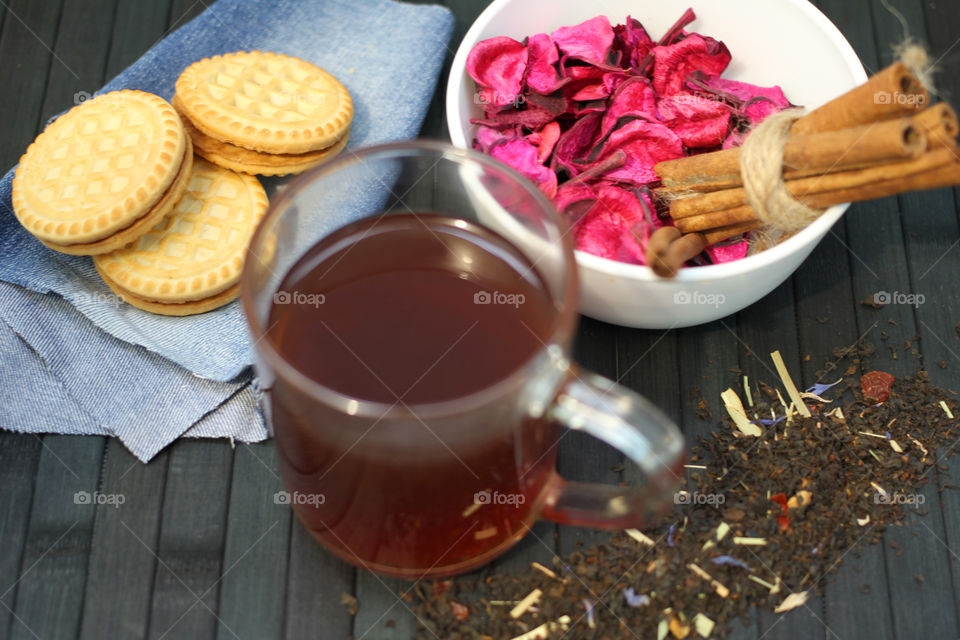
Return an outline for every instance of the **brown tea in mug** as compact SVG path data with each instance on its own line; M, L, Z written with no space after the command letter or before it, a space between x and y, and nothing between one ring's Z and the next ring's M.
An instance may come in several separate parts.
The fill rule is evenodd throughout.
M414 575L421 570L456 566L494 555L523 536L536 516L544 485L555 466L555 430L549 423L519 413L516 393L482 412L465 406L459 419L445 417L440 427L417 408L448 402L448 412L457 413L457 400L494 387L538 355L550 338L557 311L536 267L506 239L473 223L437 215L392 214L347 225L315 245L290 269L274 297L266 332L280 354L303 375L340 395L346 406L330 407L280 379L273 385L271 403L280 465L294 510L311 533L345 558L385 573ZM381 403L409 416L404 422L363 415L363 401Z

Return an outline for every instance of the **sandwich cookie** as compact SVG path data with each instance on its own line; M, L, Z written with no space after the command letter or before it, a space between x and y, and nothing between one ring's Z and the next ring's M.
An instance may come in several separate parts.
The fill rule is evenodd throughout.
M169 103L157 96L140 91L124 90L101 95L86 101L59 117L38 136L21 158L12 184L12 199L15 215L23 226L49 248L74 255L94 255L113 251L132 243L162 220L184 193L193 163L192 144L178 115Z
M276 53L253 51L227 54L201 60L186 68L177 80L174 105L191 127L191 135L198 154L217 164L245 172L266 175L282 175L301 172L334 156L345 146L353 112L352 100L346 88L328 72L301 59Z
M185 193L167 217L128 248L94 257L94 264L99 274L114 293L133 306L158 314L178 316L197 314L223 306L236 298L239 291L239 280L246 251L253 233L267 207L267 195L256 178L219 167L197 156Z

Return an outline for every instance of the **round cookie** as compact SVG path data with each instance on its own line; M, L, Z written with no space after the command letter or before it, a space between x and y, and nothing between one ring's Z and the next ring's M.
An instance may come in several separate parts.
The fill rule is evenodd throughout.
M91 243L67 245L60 245L40 240L47 247L60 252L73 255L96 255L113 251L123 248L133 242L152 228L170 212L185 192L192 171L194 155L192 141L188 138L180 169L173 183L157 203L143 216L129 227L118 232L102 240Z
M214 139L196 128L187 116L182 116L184 126L195 147L197 154L218 165L235 171L259 175L280 176L299 173L319 165L338 154L346 145L349 139L349 130L331 146L320 150L297 154L269 154L248 149ZM174 96L172 103L176 109L180 109L178 98Z
M101 95L80 104L56 120L41 133L22 156L13 181L12 201L17 218L26 229L43 242L55 247L98 243L123 230L130 228L156 205L174 183L186 155L187 137L180 118L169 103L157 96L140 91L124 90Z
M108 286L133 305L157 313L180 315L203 312L227 303L234 298L246 252L252 233L267 209L267 195L256 178L216 166L197 156L186 192L164 220L127 248L94 257L94 264Z
M241 147L267 153L294 154L318 150L331 146L344 135L353 117L353 106L349 92L337 79L323 69L298 58L269 52L252 51L227 54L201 60L186 68L176 82L176 92L184 113L200 131L215 139Z

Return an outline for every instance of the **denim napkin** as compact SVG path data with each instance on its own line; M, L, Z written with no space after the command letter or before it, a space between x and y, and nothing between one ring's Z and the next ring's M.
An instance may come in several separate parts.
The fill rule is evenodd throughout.
M10 203L11 169L0 182L0 282L0 305L0 427L19 431L116 435L141 459L147 460L178 436L229 437L250 441L267 437L262 418L256 411L249 369L253 351L238 302L218 310L184 319L156 316L118 302L97 275L89 258L68 256L47 249L18 225ZM453 17L444 7L404 4L388 0L219 0L188 24L166 37L101 90L140 89L171 99L176 78L185 67L201 58L238 50L268 50L297 56L327 69L349 89L356 107L348 149L416 137L432 96L452 32ZM270 180L266 187L270 193L284 181Z

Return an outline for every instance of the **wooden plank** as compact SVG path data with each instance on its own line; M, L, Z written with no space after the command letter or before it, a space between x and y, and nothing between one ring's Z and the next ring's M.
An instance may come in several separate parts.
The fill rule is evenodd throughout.
M168 32L180 28L202 12L212 3L207 0L173 0L170 4L170 9L168 23Z
M91 0L83 3L65 3L61 15L53 57L50 67L46 93L40 113L44 124L52 117L86 100L102 85L107 55L112 29L116 0Z
M154 0L150 2L118 2L111 38L106 78L111 79L135 61L166 34L171 10L171 0Z
M217 609L226 518L233 452L224 442L183 440L175 443L168 451L169 462L162 511L162 524L156 552L158 564L154 576L152 606L149 619L149 637L157 639L168 637L204 638L213 636L218 622Z
M616 485L622 478L622 472L613 470L623 463L623 455L615 449L586 434L570 431L564 436L559 449L557 465L560 475L568 479ZM613 380L617 380L616 327L590 318L582 317L577 335L573 355L575 362L585 370L593 372ZM609 539L610 533L581 527L558 526L557 531L557 552L562 555L601 543Z
M740 376L729 371L729 367L737 363L739 344L736 337L736 317L728 317L719 322L677 330L679 384L681 408L681 425L688 448L695 445L700 437L707 437L713 430L726 428L719 423L726 414L719 396L727 388L738 383ZM756 640L759 635L757 628L757 617L754 613L748 622L736 621L731 624L728 640ZM713 419L700 419L697 406L700 397L705 401ZM696 471L688 471L687 477L691 479Z
M51 50L55 37L59 11L52 11L45 3L28 0L16 0L8 3L7 13L0 36L0 60L5 61L0 70L0 84L4 89L0 96L0 119L4 124L5 133L0 143L0 163L5 169L16 163L34 137L44 121L41 112L48 72L52 64L62 64L52 59Z
M737 314L737 332L739 339L739 366L751 381L763 381L771 386L782 387L779 376L773 366L769 355L774 351L779 350L792 376L799 379L800 365L800 352L793 282L789 280L760 301ZM758 616L758 628L760 637L769 640L794 637L813 638L827 637L827 630L823 622L823 603L821 598L813 597L802 609L786 614L776 614L768 610L760 610ZM792 591L805 589L800 585L786 585Z
M5 88L0 94L0 120L5 124L5 135L0 138L0 164L5 170L17 161L33 138L41 121L40 115L51 57L49 47L53 44L59 11L52 12L44 3L21 0L4 3L0 33L0 83ZM33 479L41 456L42 440L39 436L5 433L0 433L0 545L8 551L0 556L0 637L9 637L18 589L33 492Z
M942 210L953 225L956 219L952 202L936 203L936 193L897 199L891 198L857 209L871 212L868 218L850 218L848 222L851 249L856 259L853 268L856 299L881 291L890 295L894 303L876 311L858 305L857 316L863 330L878 318L889 338L882 346L883 352L875 365L897 376L913 373L919 367L916 359L903 352L904 345L917 335L914 308L897 300L898 296L908 296L914 293L909 276L903 221L921 217L937 219ZM952 587L949 552L938 541L946 539L941 511L937 506L935 477L922 490L930 506L922 518L912 513L907 520L911 527L891 527L884 536L889 593L895 633L897 637L954 637L958 635L956 616L941 598L930 598L931 593L948 594ZM881 67L889 61L890 47L904 36L899 20L881 7L874 7L874 32L856 45L869 66ZM923 36L924 22L921 3L913 1L892 3ZM922 588L914 578L920 574L925 581Z
M845 230L841 222L822 242L795 275L798 323L802 358L803 387L836 381L844 371L828 373L820 380L814 374L827 361L832 361L832 349L855 344L862 331L856 323L853 307L856 303L851 287L848 255L845 246ZM876 611L876 603L889 600L884 552L881 545L864 545L847 555L837 573L820 585L825 590L824 607L824 621L834 636L842 638L863 636L878 640L893 638L892 616ZM837 397L828 393L826 398Z
M100 463L105 443L101 437L43 436L43 448L35 478L35 493L23 562L24 567L15 608L17 621L12 631L12 638L75 638L80 626L88 557L93 526ZM54 46L41 112L45 118L73 105L76 93L85 89L94 89L102 80L112 21L114 0L97 0L84 5L70 4L62 10ZM55 16L60 8L58 3L46 3L50 14Z
M100 489L102 495L123 496L124 504L119 508L109 505L98 505L90 554L80 638L86 640L121 637L142 637L146 635L156 563L156 552L168 458L167 452L162 452L148 464L141 463L116 439L110 439L107 445Z
M71 639L76 637L79 627L94 518L99 466L104 446L104 437L43 436L43 446L36 474L24 479L35 482L34 495L20 582L17 592L16 617L10 638L21 639L40 637L46 639ZM26 503L19 507L27 514Z
M945 213L934 218L923 216L905 219L904 226L912 246L919 245L920 250L910 250L911 282L916 292L926 296L925 302L916 311L924 360L932 382L954 393L960 391L957 372L960 368L960 335L954 327L960 318L960 302L956 294L956 275L960 270L960 229L951 224ZM936 77L941 92L955 105L960 92L960 76L957 72L956 46L957 40L955 25L960 16L957 5L949 3L923 3L930 52L941 70ZM947 543L952 551L950 560L953 588L953 610L960 613L960 561L957 554L960 549L960 490L952 486L944 489L940 495ZM960 458L953 457L942 460L947 472L940 474L941 486L946 482L956 486L960 472ZM953 193L956 213L960 193L955 189ZM947 451L938 451L938 456L944 456Z
M0 557L0 637L9 637L21 571L21 560L23 556L28 525L29 510L33 496L33 480L41 453L42 441L39 436L0 432L0 544L5 551Z
M267 442L251 445L238 445L234 457L223 564L224 572L220 589L219 615L221 623L217 630L217 639L234 640L232 631L246 638L278 638L282 635L288 567L290 515L288 507L276 504L274 496L283 488L276 470L273 442Z
M366 638L381 640L407 640L415 635L417 627L416 618L412 610L412 604L408 604L402 597L405 591L411 588L411 582L392 578L381 577L359 568L356 575L356 596L359 602L359 610L354 618L353 637L359 640Z
M320 628L331 637L349 637L353 626L353 618L341 601L342 594L352 595L355 591L355 568L325 550L307 531L297 519L293 517L290 534L290 562L287 586L285 637L291 640L310 637ZM396 611L384 617L383 625L396 624L396 618L401 612ZM369 603L361 602L361 607L371 609L363 614L375 613ZM398 604L397 609L404 611Z

